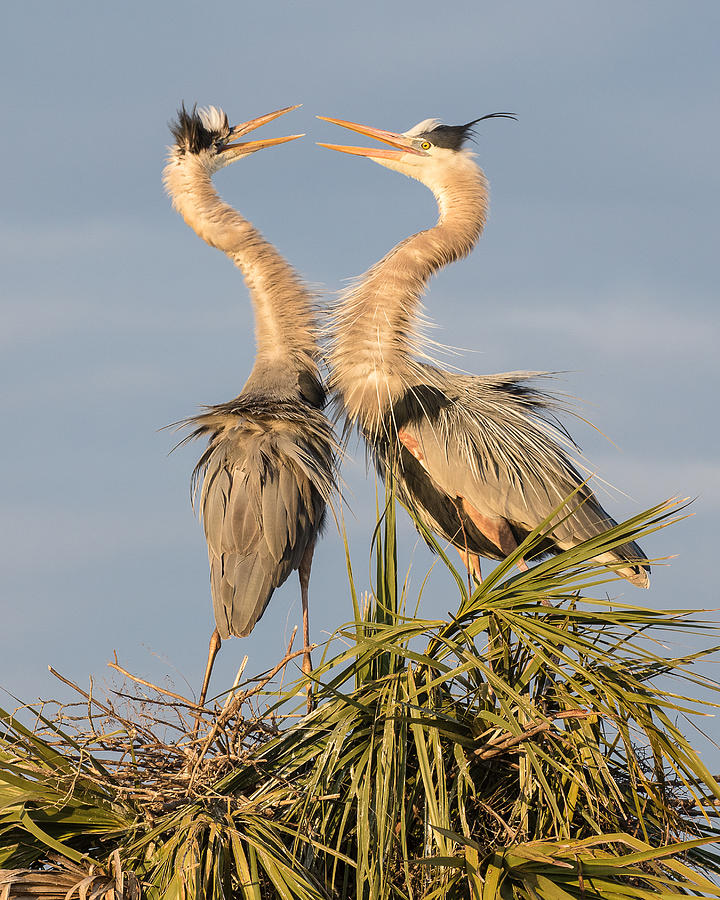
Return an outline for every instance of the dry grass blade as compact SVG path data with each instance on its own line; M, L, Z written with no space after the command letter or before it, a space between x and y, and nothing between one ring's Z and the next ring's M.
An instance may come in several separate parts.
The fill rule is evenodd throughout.
M613 576L591 560L599 551L665 525L672 510L662 504L597 539L519 575L502 565L471 593L459 577L456 616L432 621L408 614L407 584L398 579L392 490L380 505L373 551L374 585L358 591L349 567L353 620L339 629L312 675L317 708L309 715L295 715L293 705L304 708L304 679L283 681L293 648L265 673L246 679L243 666L223 699L204 712L202 733L195 735L193 701L112 665L129 683L101 699L77 687L78 703L37 710L34 729L0 710L0 867L0 900L41 896L51 873L76 897L133 897L193 900L356 897L365 900L408 898L608 899L720 895L712 880L720 873L720 856L707 844L718 837L720 787L680 727L684 719L704 714L718 686L696 668L711 648L669 656L667 635L706 636L711 627L688 614L615 603L595 590Z
M133 873L122 871L117 851L111 859L112 872L109 874L92 865L86 868L79 866L61 858L51 859L51 867L42 871L0 869L0 900L86 900L141 900L141 889L139 881Z

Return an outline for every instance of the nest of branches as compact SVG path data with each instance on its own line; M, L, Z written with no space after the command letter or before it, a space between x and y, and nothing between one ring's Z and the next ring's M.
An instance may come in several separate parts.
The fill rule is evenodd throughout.
M272 668L256 676L243 678L247 660L245 656L231 688L209 707L134 675L120 665L117 659L107 664L123 676L124 684L101 697L89 692L50 667L48 671L76 693L78 700L67 702L49 700L2 715L7 727L2 745L2 769L6 777L16 771L30 789L26 798L32 802L42 797L42 819L62 818L79 794L89 789L101 812L99 800L114 808L136 818L131 831L147 830L179 808L235 811L251 808L270 819L277 815L276 805L289 806L302 795L287 784L292 795L258 806L241 795L217 790L224 777L242 770L255 772L257 783L267 778L261 767L263 745L279 735L289 719L299 719L299 714L270 711L263 699L270 684L281 689L285 668L304 651L293 651L296 629L283 658ZM33 900L37 898L73 900L138 900L143 894L140 881L131 870L123 868L118 849L112 850L105 865L90 861L88 853L54 853L52 833L36 829L37 844L26 853L32 869L0 869L0 900ZM7 844L15 829L0 826L6 840L0 843L0 859L12 849L22 857L22 843ZM108 827L101 817L86 822L86 835L96 851L101 843L89 836Z
M256 676L243 679L247 661L245 656L233 684L210 708L131 673L114 660L107 665L124 677L124 687L110 690L100 699L50 667L50 672L78 695L76 702L45 701L40 708L27 708L35 720L32 732L60 755L98 789L121 801L141 806L149 821L187 802L220 799L214 787L221 778L243 766L255 767L265 743L278 736L287 718L298 719L298 714L280 714L261 703L267 688L303 651L293 651L296 629L284 657L272 668ZM67 771L56 771L58 790L67 782Z
M128 672L116 660L110 664L124 679L123 686L99 698L55 672L77 694L77 701L0 713L0 900L58 896L137 900L232 900L359 898L502 898L541 900L697 895L720 898L720 890L704 873L720 873L720 860L706 845L716 839L720 787L678 726L683 717L705 714L715 683L692 667L714 648L667 656L671 635L706 632L708 625L682 613L612 603L595 589L613 579L592 560L604 550L663 526L669 508L662 504L588 544L517 574L512 556L478 585L469 585L437 546L459 588L458 612L447 619L427 620L407 613L408 598L396 575L394 505L388 503L374 549L376 582L363 600L349 571L354 616L328 643L311 677L316 706L305 713L307 678L286 678L288 664L301 654L290 645L281 661L257 677L246 678L244 661L232 686L208 709ZM670 690L673 680L687 690Z

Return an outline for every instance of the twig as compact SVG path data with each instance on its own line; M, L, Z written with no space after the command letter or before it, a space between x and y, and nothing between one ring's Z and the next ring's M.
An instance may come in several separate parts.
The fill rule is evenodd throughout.
M117 656L116 661L107 663L108 667L113 668L132 680L165 695L170 696L184 703L190 708L195 710L202 709L198 704L178 694L158 686L146 680L132 674L117 663Z
M492 758L541 733L548 731L552 728L554 719L582 719L598 715L596 711L580 709L562 711L553 715L552 719L534 723L518 735L512 735L499 741L491 742L473 752L474 757L485 760Z
M95 704L102 711L115 720L132 729L137 728L156 740L151 731L145 727L131 722L125 719L110 708L104 705L97 700L93 698L76 684L63 676L55 670L52 666L48 666L49 672L61 681L75 690L88 701Z
M222 712L225 713L230 703L234 693L237 688L248 661L248 655L246 654L243 659L237 673L232 686L224 702Z
M303 802L312 803L340 799L342 795L339 793L338 793L306 797ZM281 807L290 806L297 802L299 798L297 797L283 799L270 804L271 807Z
M188 704L184 702L165 701L153 698L148 698L143 701L159 708L167 708L177 711L177 710L187 708ZM119 698L137 702L138 698L136 695L115 689L111 689L112 694ZM73 721L82 721L83 717L74 717ZM211 710L204 710L209 715L213 714ZM173 725L176 729L181 730L180 726ZM153 717L152 721L158 721ZM164 724L171 724L166 722Z
M188 785L188 792L192 787L204 757L220 729L224 725L239 706L252 696L256 694L282 669L293 659L303 654L305 649L290 653L297 629L295 628L291 637L285 657L277 663L253 689L235 696L232 703L218 715L208 735L205 739L193 767ZM310 649L314 649L316 645L312 645Z
M87 704L87 715L91 730L94 732L96 731L92 715L93 691L94 684L92 674L89 678L90 684L90 690L88 699Z
M501 826L505 831L510 842L514 841L520 826L513 830L498 813L492 809L490 805L482 801L478 801L479 807L492 816Z

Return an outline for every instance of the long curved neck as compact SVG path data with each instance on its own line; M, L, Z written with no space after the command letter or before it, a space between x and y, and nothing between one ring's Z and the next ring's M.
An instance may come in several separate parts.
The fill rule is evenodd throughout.
M318 354L310 295L297 273L282 256L249 221L220 199L204 166L194 158L188 156L180 163L170 161L165 169L164 180L174 206L188 224L203 240L227 254L243 273L254 308L257 357L253 373L291 368L294 372L305 367L317 372L316 358Z
M439 207L439 218L435 227L418 233L403 241L365 274L357 286L349 290L341 299L334 317L335 344L330 353L331 388L340 394L350 421L357 421L364 430L372 430L395 400L416 381L418 372L416 358L421 349L418 321L422 294L430 277L442 267L467 255L477 242L485 223L488 205L488 188L484 173L469 160L450 173L423 182L433 191Z

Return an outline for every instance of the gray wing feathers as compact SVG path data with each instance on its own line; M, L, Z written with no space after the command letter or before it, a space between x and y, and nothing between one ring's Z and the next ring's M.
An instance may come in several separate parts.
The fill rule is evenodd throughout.
M262 508L263 534L266 545L275 564L279 563L283 557L289 544L289 527L288 522L289 512L284 503L284 499L279 489L279 471L267 479L261 496Z
M327 494L332 484L332 465L329 445L326 459L287 431L238 428L229 429L215 438L206 459L201 499L201 509L208 546L214 611L219 635L224 639L231 635L247 636L262 615L273 593L299 565L306 550L321 528Z
M297 483L288 469L281 469L279 473L278 488L281 500L287 514L286 518L288 533L288 541L290 545L295 545L297 538L297 520L300 502L297 490Z
M231 481L229 473L224 466L218 466L213 470L209 471L203 486L202 499L202 510L204 527L208 540L212 542L214 546L222 546L222 536L225 520L225 511L230 493ZM213 502L209 504L204 501L207 495L213 496Z
M248 556L230 556L230 570L226 576L232 595L224 598L225 610L230 600L230 632L242 636L248 635L264 611L276 585L273 581L273 568L267 564L270 562L259 553ZM282 583L292 570L288 566L282 574Z
M461 376L445 394L455 402L404 426L419 443L427 472L436 484L452 498L463 497L485 516L502 518L530 532L578 489L568 508L563 512L551 530L559 549L567 549L604 531L617 524L605 511L553 433L553 428L538 415L535 400L539 395L543 406L552 408L553 399L547 395L535 394L526 399L507 389L508 379L522 380L520 373L490 378ZM628 543L605 555L601 562L644 561L646 557L636 543ZM645 571L630 572L623 570L622 574L639 583L648 582Z

